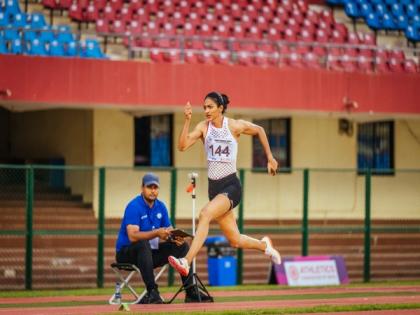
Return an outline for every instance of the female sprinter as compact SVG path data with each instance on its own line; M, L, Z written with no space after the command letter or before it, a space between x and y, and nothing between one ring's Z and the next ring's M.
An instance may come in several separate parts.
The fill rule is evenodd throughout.
M185 106L184 111L185 118L184 125L178 140L178 150L184 151L193 145L199 138L203 141L206 152L208 164L208 187L209 201L201 210L195 236L187 255L183 258L177 258L169 255L168 261L181 275L185 276L189 274L190 264L202 246L208 234L210 222L215 219L232 247L239 248L260 250L270 257L273 263L280 264L281 260L279 252L273 248L270 238L266 236L259 240L240 233L232 209L239 204L241 197L241 186L236 174L236 162L238 147L238 139L241 134L249 135L258 137L264 149L267 159L267 167L269 175L275 175L279 164L273 157L264 128L247 121L230 119L224 116L229 100L226 95L211 91L204 99L204 110L206 119L198 123L191 133L189 132L192 110L190 103Z

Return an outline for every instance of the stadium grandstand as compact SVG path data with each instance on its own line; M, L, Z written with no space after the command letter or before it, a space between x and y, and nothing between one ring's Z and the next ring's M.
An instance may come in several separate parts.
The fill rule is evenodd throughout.
M264 127L276 158L280 163L279 175L267 177L263 148L250 137L241 137L238 155L238 173L244 186L244 198L237 212L239 229L260 238L268 233L284 256L339 255L345 258L350 281L401 279L407 280L420 278L420 65L418 43L420 39L420 0L21 0L0 0L0 289L94 287L115 285L114 276L109 266L114 260L116 235L125 206L139 191L139 180L145 172L152 170L159 174L161 181L161 198L169 207L175 224L187 230L191 228L191 198L185 192L189 171L198 172L197 201L200 208L207 200L207 161L198 143L188 152L178 152L176 144L184 119L183 107L189 100L193 106L193 123L203 120L202 105L204 95L213 90L226 93L231 100L227 112L228 117L252 121ZM238 284L267 283L269 264L265 257L250 251L238 252ZM204 247L198 257L198 271L206 282L206 251ZM174 283L174 274L168 273L161 278L160 284ZM220 233L216 225L211 225L211 235Z
M116 48L109 52L111 58L141 58L154 62L220 64L233 64L263 66L281 66L319 68L327 68L332 70L373 72L418 72L418 54L414 48L419 38L420 17L419 6L416 2L378 1L343 1L331 0L313 6L304 1L189 1L185 0L147 1L67 1L45 0L40 3L20 3L16 0L3 2L0 14L0 53L101 58L106 57L102 52L112 46ZM33 13L23 12L21 6L33 11Z

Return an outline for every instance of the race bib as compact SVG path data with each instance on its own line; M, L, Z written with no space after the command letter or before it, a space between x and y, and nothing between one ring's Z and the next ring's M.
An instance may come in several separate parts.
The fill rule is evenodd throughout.
M231 162L235 160L235 153L234 155L235 143L231 140L220 139L216 139L210 138L207 144L207 159L210 161L227 162Z

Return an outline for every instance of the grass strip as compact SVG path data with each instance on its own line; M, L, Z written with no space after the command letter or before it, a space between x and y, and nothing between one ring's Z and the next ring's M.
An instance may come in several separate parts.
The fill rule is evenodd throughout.
M348 293L341 293L333 294L335 293L321 294L323 293L315 294L304 294L282 295L275 295L256 297L252 297L254 299L260 301L273 301L278 300L282 301L287 300L305 300L328 299L332 299L355 298L377 297L390 296L395 296L420 295L420 292L350 292ZM249 301L250 297L243 296L245 297L239 296L241 297L220 297L214 298L218 302L230 302Z
M365 283L354 283L337 287L338 286L294 287L275 285L246 285L222 287L207 287L212 292L225 291L240 291L263 290L291 290L302 289L303 292L305 289L314 288L362 288L375 287L373 288L383 287L388 289L391 287L396 287L408 285L413 286L420 286L420 280L415 280L411 281L385 281ZM48 290L9 290L0 292L0 298L15 297L35 297L70 296L85 296L106 295L110 295L114 292L114 288L93 288L89 289L74 289L68 290L64 289ZM161 293L174 292L179 286L174 286L172 287L160 287L159 289Z
M282 295L270 295L266 296L252 297L253 301L289 301L327 299L334 299L357 298L392 296L420 295L420 292L347 292L349 293L325 294L320 293L318 294L304 294ZM17 303L8 303L0 304L0 308L13 308L18 307L23 308L46 307L69 306L94 305L106 305L108 302L104 300L102 301L78 301L76 296L74 300L61 302L57 301L47 302ZM216 297L215 302L235 302L250 301L250 296L234 296L232 297ZM183 299L175 299L174 304L183 303Z
M103 301L79 301L75 300L73 301L68 301L46 302L42 302L24 303L26 304L20 303L0 304L0 309L11 308L18 308L22 309L29 308L52 307L69 307L82 306L101 305L108 304L107 302Z

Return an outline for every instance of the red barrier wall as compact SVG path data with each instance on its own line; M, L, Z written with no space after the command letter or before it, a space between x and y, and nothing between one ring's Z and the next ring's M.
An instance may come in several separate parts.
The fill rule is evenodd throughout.
M358 112L420 114L420 74L371 74L335 72L323 70L248 67L238 66L217 66L181 64L177 65L144 63L140 62L34 57L2 55L0 59L0 89L9 88L13 95L6 100L18 104L45 104L61 106L81 106L98 107L111 105L115 107L139 107L147 105L179 106L189 100L194 104L201 104L204 96L208 92L214 90L225 92L231 99L231 108L302 110L336 112L345 111L342 100L345 96L359 103Z

